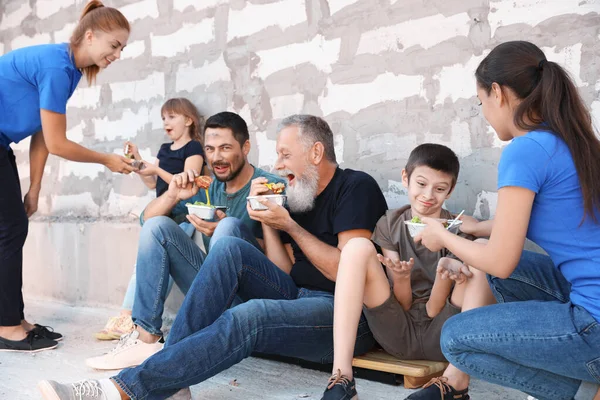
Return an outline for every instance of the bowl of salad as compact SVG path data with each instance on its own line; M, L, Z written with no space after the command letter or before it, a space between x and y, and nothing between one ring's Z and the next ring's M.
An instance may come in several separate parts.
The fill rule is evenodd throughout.
M419 217L415 216L409 221L405 221L404 224L408 227L409 233L413 238L417 236L427 225L423 223ZM443 224L445 228L450 227L449 231L455 234L459 232L459 228L462 223L462 220L446 219L436 219Z
M271 195L248 196L246 200L250 203L250 207L254 210L267 210L268 207L262 204L258 199L265 199L280 206L284 206L287 196L279 194L275 194Z
M210 205L202 202L197 201L194 203L187 203L186 205L189 214L197 216L202 219L206 220L210 220L214 219L216 211L219 209L226 209L226 207Z

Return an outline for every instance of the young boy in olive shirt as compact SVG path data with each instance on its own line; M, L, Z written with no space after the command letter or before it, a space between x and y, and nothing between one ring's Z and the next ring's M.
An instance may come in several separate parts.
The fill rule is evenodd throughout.
M457 284L453 291L454 280L443 280L437 272L439 266L447 266L457 270L463 264L445 249L433 253L419 243L415 243L406 225L414 216L447 219L451 219L452 215L442 208L444 201L449 198L455 186L459 171L459 161L454 152L445 146L434 144L425 144L413 149L402 175L403 185L407 188L410 205L386 212L378 222L371 241L361 238L352 239L342 252L336 281L334 317L334 371L322 400L353 399L357 397L352 371L352 356L360 313L364 312L374 337L387 352L402 359L445 360L439 345L441 329L446 320L461 311L464 285ZM383 255L378 254L373 242L381 247ZM386 265L387 275L382 268L381 264Z

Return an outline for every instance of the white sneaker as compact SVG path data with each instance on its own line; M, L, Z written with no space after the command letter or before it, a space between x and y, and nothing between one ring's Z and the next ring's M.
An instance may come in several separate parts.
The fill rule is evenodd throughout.
M163 347L165 343L157 342L152 344L148 344L140 340L138 330L134 331L121 337L116 347L110 352L101 356L86 359L86 365L92 368L102 370L117 370L136 366L141 364L148 358L160 351Z
M37 386L44 400L109 400L98 380L84 380L70 384L63 384L53 381L41 381Z

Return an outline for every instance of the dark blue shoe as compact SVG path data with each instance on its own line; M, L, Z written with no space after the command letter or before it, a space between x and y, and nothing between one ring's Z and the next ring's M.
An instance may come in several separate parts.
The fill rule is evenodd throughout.
M422 389L408 396L405 400L468 400L471 398L468 394L468 388L460 391L457 390L447 383L447 377L440 377L434 378L424 385Z
M341 371L338 369L337 373L331 376L329 380L328 385L325 391L321 400L358 400L355 381L354 379L350 380L347 376L341 375Z

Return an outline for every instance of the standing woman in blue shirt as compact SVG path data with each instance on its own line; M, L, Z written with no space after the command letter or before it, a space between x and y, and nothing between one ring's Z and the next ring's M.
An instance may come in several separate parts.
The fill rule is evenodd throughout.
M116 9L103 6L100 1L94 0L88 3L68 43L33 46L12 51L0 57L0 179L2 186L0 193L0 351L39 351L56 347L62 336L40 325L33 325L25 321L22 291L22 252L28 229L28 219L37 209L44 167L49 153L73 161L103 164L113 172L128 173L133 170L127 159L119 155L98 153L66 139L66 105L84 73L88 83L92 83L99 71L118 59L129 38L130 26L126 18ZM30 146L30 188L23 202L15 158L9 144L18 142L32 135Z
M476 69L477 91L484 115L502 141L513 140L503 151L498 168L498 201L494 223L475 223L474 231L491 238L485 244L468 241L447 231L436 221L430 219L422 235L422 243L434 252L444 246L467 264L488 274L491 289L498 304L463 312L447 321L442 331L441 344L443 353L453 366L423 390L412 395L409 399L469 399L466 390L471 376L523 391L539 399L563 400L600 398L598 387L600 380L600 142L593 129L591 117L570 77L559 65L548 60L538 47L528 42L518 41L499 44ZM522 251L527 237L545 249L549 256Z

